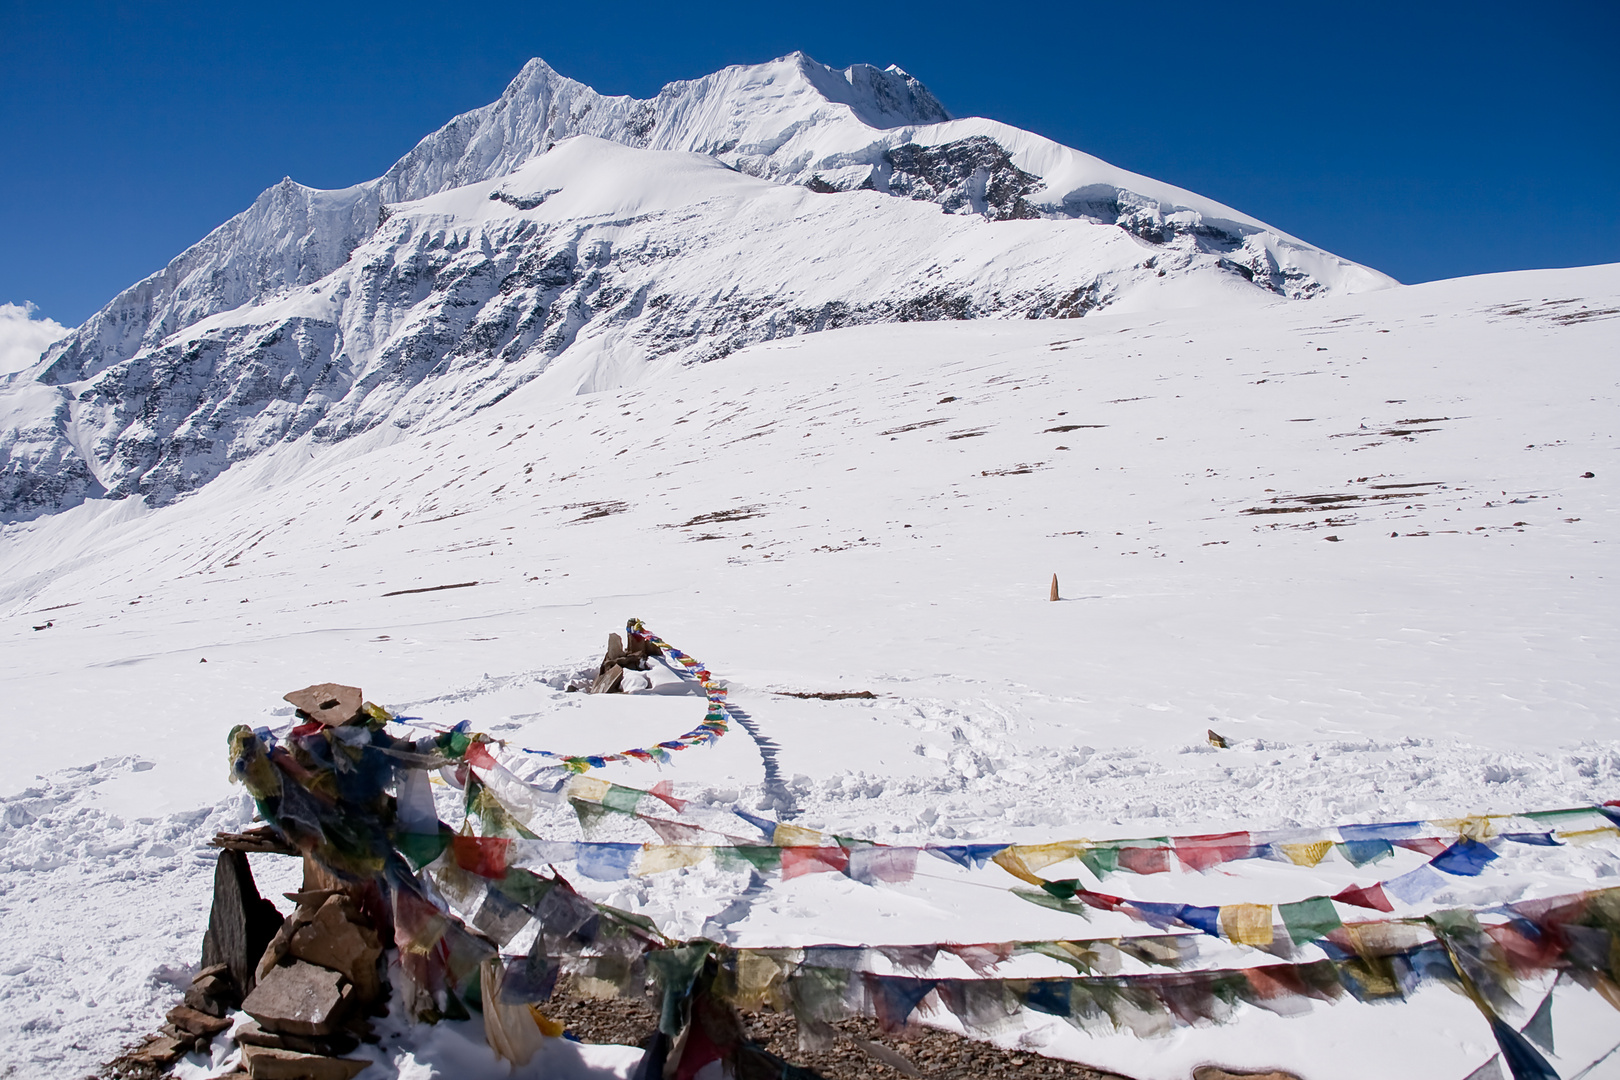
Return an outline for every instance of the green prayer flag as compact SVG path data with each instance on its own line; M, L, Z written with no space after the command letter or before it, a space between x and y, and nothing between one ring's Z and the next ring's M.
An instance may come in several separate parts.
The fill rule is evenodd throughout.
M1331 900L1325 897L1314 897L1296 903L1278 904L1278 910L1289 935L1296 946L1302 946L1324 936L1343 925Z
M713 946L712 942L703 941L674 948L650 951L646 956L646 963L663 992L663 999L658 1030L672 1037L679 1035L682 1024L681 1005L691 991L692 985Z
M763 873L772 872L780 867L782 849L772 845L739 845L729 848L716 848L716 861L730 869L740 869L743 864Z
M609 811L601 805L576 799L569 799L577 817L582 831L588 839L596 835L596 826Z
M634 813L636 807L644 793L640 790L623 787L613 783L602 799L602 805L610 810L627 814Z
M533 872L522 868L508 868L506 877L490 884L515 903L531 908L535 907L556 885L554 881L541 877Z
M409 862L413 870L419 870L438 859L449 845L452 834L447 826L441 825L440 831L432 834L400 833L395 838L396 847Z
M1098 845L1087 849L1080 854L1080 860L1099 880L1118 869L1118 847L1113 845Z

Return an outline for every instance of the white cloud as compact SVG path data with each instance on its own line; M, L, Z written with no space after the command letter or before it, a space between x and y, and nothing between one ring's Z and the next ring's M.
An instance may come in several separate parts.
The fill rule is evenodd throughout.
M9 303L0 304L0 376L32 366L47 346L66 335L70 329L48 318L35 317L37 309L31 302L20 305Z

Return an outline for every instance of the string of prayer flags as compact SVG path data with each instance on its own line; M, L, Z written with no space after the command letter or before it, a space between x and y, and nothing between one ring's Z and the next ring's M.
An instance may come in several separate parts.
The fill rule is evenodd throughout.
M707 708L704 718L697 727L672 739L658 742L649 747L637 747L614 753L594 755L572 755L528 748L518 748L524 753L558 760L568 772L579 774L614 763L633 760L661 765L670 761L671 752L711 743L730 730L726 703L727 687L714 679L708 668L694 658L675 648L648 630L640 619L631 618L626 625L626 639L640 639L666 655L696 679L705 692Z

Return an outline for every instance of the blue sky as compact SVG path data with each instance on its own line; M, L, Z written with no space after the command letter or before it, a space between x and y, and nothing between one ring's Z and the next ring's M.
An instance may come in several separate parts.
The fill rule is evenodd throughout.
M423 4L347 5L296 0L254 5L0 0L0 303L34 301L45 315L71 326L238 211L282 176L325 188L371 179L452 115L491 101L531 55L604 92L649 96L667 81L802 50L830 65L897 63L927 83L954 114L991 116L1228 203L1321 246L1411 282L1473 273L1620 261L1620 6L1611 2L1274 4L852 5L812 4Z

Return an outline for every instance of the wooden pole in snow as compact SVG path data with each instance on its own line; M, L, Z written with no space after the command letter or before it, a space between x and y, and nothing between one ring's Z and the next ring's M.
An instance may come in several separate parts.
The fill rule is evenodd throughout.
M1054 573L1051 580L1049 600L1054 602L1060 600L1059 584L1057 575Z

